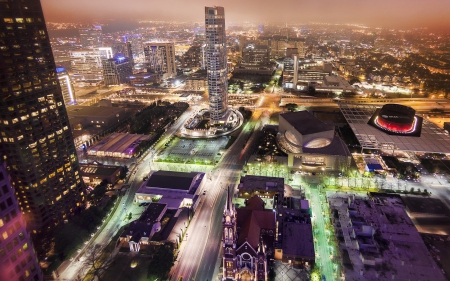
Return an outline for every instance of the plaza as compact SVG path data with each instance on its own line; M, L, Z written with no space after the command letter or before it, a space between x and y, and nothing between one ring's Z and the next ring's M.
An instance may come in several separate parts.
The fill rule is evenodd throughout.
M159 153L155 158L155 162L192 164L205 165L213 165L219 161L229 140L229 137L222 137L214 139L184 139L175 137L166 148Z

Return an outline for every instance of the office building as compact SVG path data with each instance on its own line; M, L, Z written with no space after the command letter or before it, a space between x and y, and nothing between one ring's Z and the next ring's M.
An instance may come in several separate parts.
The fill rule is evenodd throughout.
M81 86L86 83L91 84L95 84L102 81L103 77L102 60L105 59L109 59L113 57L113 55L111 47L101 47L103 48L86 49L71 51L70 54L71 66L74 80L73 81L78 84L82 82Z
M128 58L131 62L133 65L133 57L132 46L131 42L125 42L127 43L121 42L116 42L112 43L106 45L109 46L110 46L112 50L113 57L124 57Z
M155 43L149 42L144 44L145 63L147 67L147 71L151 73L159 74L163 79L168 78L175 78L177 71L176 72L175 53L175 48L173 43Z
M128 58L122 57L117 57L110 59L102 60L103 72L103 79L106 86L123 84L125 83L129 83L130 76L133 74L132 63Z
M7 170L6 163L0 154L0 232L1 236L0 251L0 280L43 280L39 265L33 249L33 245L26 229L26 225L21 212L19 208L19 204L16 198L14 189L12 186Z
M72 105L76 104L75 91L74 89L69 75L65 68L61 67L57 67L56 70L57 75L63 96L64 103L66 107Z
M102 45L102 27L100 26L91 26L93 27L84 28L80 28L79 31L80 42L82 46L83 47L90 48L101 47Z
M209 104L210 117L212 123L217 123L226 115L228 103L227 58L226 44L225 21L224 7L205 7L205 22L206 44L205 51L206 55L207 75L208 82Z
M181 63L183 68L197 69L202 67L204 58L203 53L203 47L199 45L194 45L189 48L186 53L184 53L181 59Z
M84 207L84 186L79 173L79 165L62 93L57 79L54 61L41 5L39 0L29 0L25 3L20 1L8 1L9 9L0 9L0 30L6 35L1 37L2 44L6 48L0 48L0 64L2 68L0 78L1 99L0 104L0 152L6 156L13 185L16 191L28 228L34 232L50 230L70 217L78 209Z
M258 45L251 43L252 44L248 44L243 48L242 53L242 63L255 65L268 64L270 63L270 51L268 47L269 46L262 45Z

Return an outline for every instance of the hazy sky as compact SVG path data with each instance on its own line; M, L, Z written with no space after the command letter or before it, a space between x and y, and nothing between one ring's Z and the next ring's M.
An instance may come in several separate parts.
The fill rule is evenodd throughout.
M158 20L203 21L203 7L216 5L225 7L226 23L237 23L247 21L270 22L300 22L360 23L372 26L391 27L440 27L450 30L450 0L217 0L213 1L207 0L41 0L47 20L68 22L73 21L91 21L108 19L129 20L139 19Z

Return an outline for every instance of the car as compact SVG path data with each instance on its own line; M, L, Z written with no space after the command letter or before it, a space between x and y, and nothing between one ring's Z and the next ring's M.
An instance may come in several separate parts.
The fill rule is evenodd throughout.
M206 194L206 190L204 190L203 193L204 196Z

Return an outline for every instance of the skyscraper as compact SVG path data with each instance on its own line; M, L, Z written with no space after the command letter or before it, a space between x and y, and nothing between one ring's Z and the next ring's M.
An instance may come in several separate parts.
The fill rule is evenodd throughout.
M40 0L28 0L26 1L10 1L0 7L0 88L0 152L6 156L13 185L19 198L20 208L24 215L29 229L35 232L48 230L67 219L79 208L84 206L84 187L80 174L76 151L60 87L57 80L54 60L47 32Z
M209 106L211 121L213 123L219 122L225 115L227 112L228 98L227 73L228 75L227 66L226 37L225 30L225 16L223 7L205 7L205 23L206 45L205 49L206 55L206 62L209 97Z
M164 75L163 78L175 77L177 72L176 70L175 55L175 48L173 43L149 43L144 43L145 62L149 72Z
M104 82L106 86L123 84L124 83L129 83L129 77L133 74L132 69L132 65L131 61L127 58L123 57L117 57L112 59L106 59L102 60L103 68L103 74Z
M14 189L11 184L4 159L0 154L0 242L0 280L43 280L39 265L33 249L33 245L27 232L25 223L16 198Z

